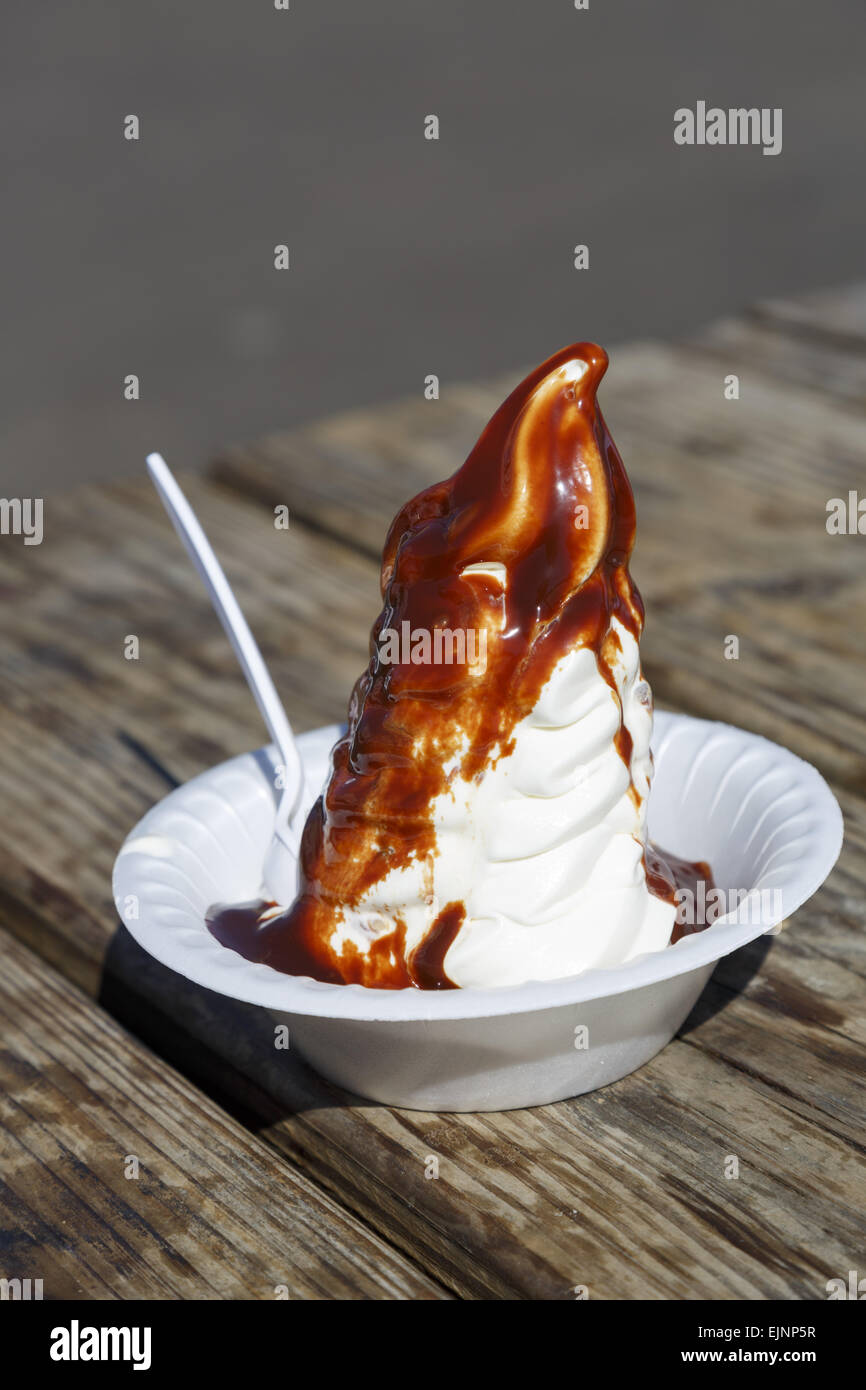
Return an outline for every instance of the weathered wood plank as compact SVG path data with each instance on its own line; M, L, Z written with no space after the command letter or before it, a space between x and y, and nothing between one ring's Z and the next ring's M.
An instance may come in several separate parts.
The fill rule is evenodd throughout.
M817 292L794 299L779 299L760 302L744 315L711 323L690 338L689 345L714 354L727 370L746 376L751 369L793 385L839 397L863 407L866 403L866 282Z
M790 329L801 329L809 334L819 336L827 342L838 340L854 353L866 350L866 280L822 289L798 296L760 301L755 308L755 315Z
M7 709L20 711L36 728L51 725L53 705L66 701L81 717L81 736L95 744L149 708L153 729L167 732L175 775L184 779L230 749L237 751L264 742L264 731L229 645L150 485L143 483L109 491L87 490L50 500L45 512L46 537L41 547L25 548L16 537L0 546L0 575L8 623L0 649L0 675ZM189 479L188 491L233 583L297 726L301 729L344 717L349 692L366 657L369 629L379 605L375 566L332 540L313 535L299 526L279 533L263 513ZM124 659L125 640L130 634L139 637L139 659ZM159 757L164 739L153 750Z
M0 1267L6 1278L42 1278L44 1298L274 1299L281 1285L293 1299L438 1299L448 1295L153 1055L7 933L0 931L3 966L0 976L0 1213ZM137 1160L138 1176L129 1178L130 1160Z
M735 372L747 383L750 372L758 372L812 391L821 391L831 397L836 396L860 408L866 405L866 345L862 352L852 351L849 345L839 345L836 337L815 336L810 330L792 331L792 325L771 316L758 313L714 322L691 337L688 342L695 349L712 354L725 374Z

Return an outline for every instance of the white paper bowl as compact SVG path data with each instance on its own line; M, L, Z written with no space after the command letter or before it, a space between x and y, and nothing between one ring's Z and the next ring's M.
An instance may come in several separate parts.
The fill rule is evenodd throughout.
M821 885L837 859L843 837L840 807L821 776L809 764L763 738L724 724L657 712L654 738L655 774L649 809L650 838L674 854L709 861L718 887L750 892L745 906L676 944L613 969L591 970L567 979L491 989L389 991L323 984L245 960L216 941L205 927L205 912L211 905L259 897L263 862L273 833L276 803L273 749L264 749L221 764L168 795L147 814L126 840L115 863L113 889L119 915L140 945L166 965L203 987L277 1011L290 1027L291 1044L323 1075L357 1094L388 1104L430 1111L496 1110L537 1105L580 1094L621 1078L649 1060L671 1039L695 1003L718 960L790 916ZM306 805L310 806L322 787L338 726L328 726L298 739L306 774Z

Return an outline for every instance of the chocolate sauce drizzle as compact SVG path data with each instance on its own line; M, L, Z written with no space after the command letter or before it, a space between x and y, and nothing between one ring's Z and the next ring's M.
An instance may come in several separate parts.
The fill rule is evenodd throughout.
M635 533L634 502L624 467L596 402L596 390L609 362L604 350L583 342L561 350L527 376L494 415L464 464L451 478L422 492L399 511L385 541L381 577L383 609L371 632L370 662L350 697L347 734L335 745L327 787L310 812L300 846L300 893L290 909L262 921L255 904L211 911L208 925L218 940L240 954L290 974L381 988L452 989L443 961L466 915L463 903L448 903L414 951L406 951L406 925L395 917L364 953L348 941L337 951L330 940L345 908L355 908L389 873L416 861L431 871L437 850L432 805L447 790L455 757L460 778L475 780L513 749L513 729L533 708L559 660L575 646L592 647L601 673L616 694L614 670L620 643L611 621L615 618L639 641L645 611L627 568ZM378 651L384 629L400 632L405 622L410 629L486 632L486 665L383 663ZM650 890L669 899L675 872L654 867L648 878ZM630 768L631 738L622 727L615 742L625 765ZM495 566L503 566L507 582L498 579Z

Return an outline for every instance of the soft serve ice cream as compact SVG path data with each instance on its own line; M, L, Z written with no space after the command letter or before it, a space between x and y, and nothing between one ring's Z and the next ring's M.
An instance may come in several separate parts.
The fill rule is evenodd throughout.
M651 773L652 700L638 657L644 607L627 571L636 528L633 499L622 463L596 402L596 389L608 363L604 350L585 342L563 350L533 371L496 412L461 469L404 505L388 531L382 566L383 609L372 631L370 662L351 696L347 734L334 747L328 784L309 815L301 844L298 897L289 908L213 912L209 925L216 936L244 956L289 973L382 988L495 986L562 977L666 947L675 931L677 881L708 869L665 860L646 845L646 813Z

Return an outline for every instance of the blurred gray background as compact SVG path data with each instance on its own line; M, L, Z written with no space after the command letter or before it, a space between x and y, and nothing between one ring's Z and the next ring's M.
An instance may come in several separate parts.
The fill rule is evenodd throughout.
M3 227L2 492L35 495L77 482L135 473L147 448L160 448L177 467L201 466L218 446L352 406L420 392L428 372L448 383L539 360L569 340L669 337L757 299L862 277L864 270L864 3L856 0L593 0L585 13L566 0L298 0L282 13L268 0L116 0L73 6L48 1L4 5L1 96L6 170ZM679 148L673 142L673 109L702 99L716 105L784 108L784 148L776 159L751 148ZM141 376L141 401L123 401L127 373ZM590 270L574 271L571 248L589 244ZM291 270L273 269L273 246L290 245ZM122 138L125 115L142 120L138 143ZM424 116L440 117L440 141L423 139Z

